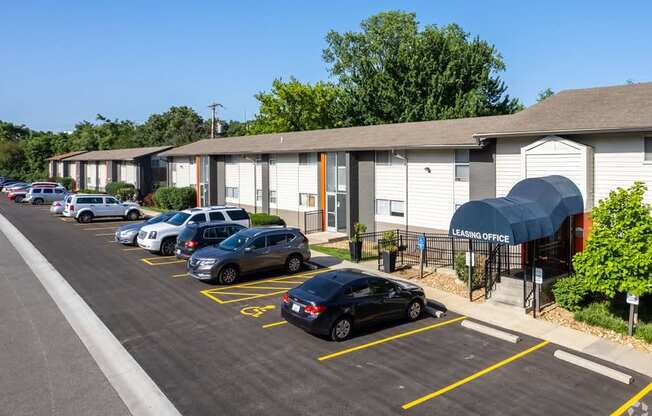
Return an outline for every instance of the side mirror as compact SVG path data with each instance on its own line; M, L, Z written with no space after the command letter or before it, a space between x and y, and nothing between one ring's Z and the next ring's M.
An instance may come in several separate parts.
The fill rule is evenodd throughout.
M196 224L196 222L194 221L190 221L186 224L191 225Z
M244 250L245 253L249 253L253 251L253 248L251 247L246 247Z

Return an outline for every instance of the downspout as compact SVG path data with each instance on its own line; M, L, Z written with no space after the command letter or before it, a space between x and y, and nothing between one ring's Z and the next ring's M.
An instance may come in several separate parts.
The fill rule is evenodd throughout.
M397 151L392 150L392 154L396 157L404 161L405 171L405 227L406 235L409 230L409 203L408 205L409 199L408 175L408 164L407 151L405 156L395 152Z

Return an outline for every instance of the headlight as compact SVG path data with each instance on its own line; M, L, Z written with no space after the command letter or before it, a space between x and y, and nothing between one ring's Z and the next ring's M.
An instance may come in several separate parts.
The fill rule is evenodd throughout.
M201 265L212 265L216 263L216 259L204 259L206 260L202 260L198 263Z
M148 238L151 239L156 239L157 235L157 232L155 231L151 231L149 234Z
M125 230L120 233L121 236L126 237L131 236L137 233L135 230Z

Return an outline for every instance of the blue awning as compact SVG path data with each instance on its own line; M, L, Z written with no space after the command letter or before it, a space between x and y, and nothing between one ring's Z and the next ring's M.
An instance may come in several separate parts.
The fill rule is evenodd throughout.
M553 235L559 228L564 220L570 216L583 212L583 200L580 190L570 179L557 175L526 179L517 183L505 197L471 201L458 208L450 222L449 235L463 238L515 245Z

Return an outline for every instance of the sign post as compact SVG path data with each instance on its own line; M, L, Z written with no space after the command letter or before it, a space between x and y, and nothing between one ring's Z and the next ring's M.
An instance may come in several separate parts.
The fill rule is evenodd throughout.
M534 277L535 286L534 290L535 290L534 296L535 302L535 310L534 317L536 317L536 313L540 313L540 300L541 286L543 283L543 269L538 267L534 269L535 273L535 279Z
M420 252L420 277L422 280L423 276L423 273L425 257L425 253L426 241L425 234L420 234L418 237L417 241L417 245Z
M632 336L637 323L638 313L639 297L633 294L628 293L626 300L630 307L629 311L628 334L630 336Z
M466 263L468 270L468 280L467 285L468 283L469 301L471 302L473 301L472 294L472 282L473 272L474 260L473 251L472 240L469 240L469 250L466 254Z

